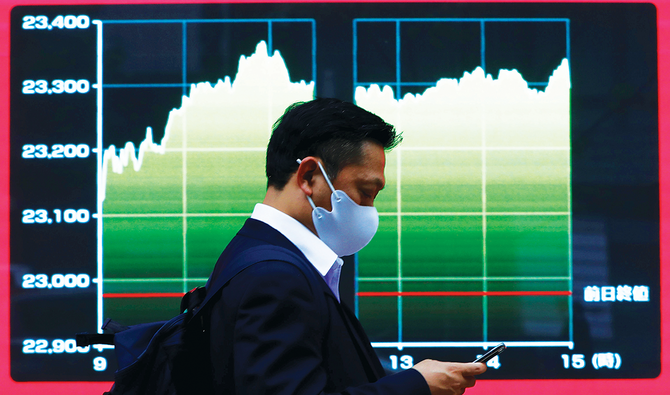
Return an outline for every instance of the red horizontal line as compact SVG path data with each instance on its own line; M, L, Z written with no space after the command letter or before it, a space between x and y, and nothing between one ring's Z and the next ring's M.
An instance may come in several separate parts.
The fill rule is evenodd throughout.
M573 293L570 291L461 291L439 292L399 292L358 292L357 296L438 296L568 296Z
M447 291L425 292L401 292L393 291L391 292L358 292L358 296L368 297L371 296L383 297L412 296L568 296L573 293L570 291ZM107 293L102 296L106 298L180 298L185 295L182 293Z
M176 298L180 298L184 296L184 293L107 293L103 294L103 298L168 298L172 297Z

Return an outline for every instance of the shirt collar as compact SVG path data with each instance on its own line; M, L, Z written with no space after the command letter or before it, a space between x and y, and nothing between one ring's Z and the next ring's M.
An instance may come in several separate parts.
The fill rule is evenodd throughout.
M257 203L254 209L251 218L265 223L279 232L298 248L323 277L327 274L335 262L341 263L336 253L330 249L327 245L310 230L294 218L270 206L261 203Z

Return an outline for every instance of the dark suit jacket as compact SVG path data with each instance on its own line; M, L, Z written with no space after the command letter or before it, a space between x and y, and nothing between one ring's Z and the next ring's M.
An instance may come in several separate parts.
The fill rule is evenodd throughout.
M221 255L212 274L210 282L224 271L233 257L254 246L266 244L284 247L302 259L291 262L276 260L260 262L245 269L231 280L214 302L210 326L211 357L213 368L215 393L247 395L264 394L305 394L312 395L325 393L368 394L430 394L428 386L420 373L412 369L385 377L383 369L368 339L354 314L337 300L317 271L298 249L280 233L263 222L249 219Z

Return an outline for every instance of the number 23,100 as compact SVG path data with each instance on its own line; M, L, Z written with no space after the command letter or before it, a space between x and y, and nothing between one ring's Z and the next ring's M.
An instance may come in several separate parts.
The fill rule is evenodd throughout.
M35 210L31 209L27 209L22 211L22 223L27 224L50 224L54 222L59 223L63 221L67 223L87 223L90 218L90 212L86 209L81 209L77 210L73 209L68 209L64 210L58 209L53 209L54 216L53 220L49 215L49 212L45 209L39 209Z

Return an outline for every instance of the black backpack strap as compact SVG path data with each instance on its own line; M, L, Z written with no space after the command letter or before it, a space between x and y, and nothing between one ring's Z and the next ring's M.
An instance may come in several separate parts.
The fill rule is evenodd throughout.
M295 261L306 260L293 252L285 248L273 245L259 245L240 252L228 265L212 283L210 289L207 290L207 294L198 311L203 311L205 306L232 278L248 267L259 262L275 260L291 262Z
M290 262L303 259L291 251L282 247L271 245L259 245L243 251L234 258L212 284L210 288L206 290L205 287L197 287L185 295L182 299L180 309L181 312L188 311L186 318L187 323L195 315L204 310L205 305L234 277L239 273L248 267L256 263L272 260L277 260ZM80 333L76 334L77 345L82 347L95 344L104 344L115 345L114 340L115 334L129 328L109 319L105 323L102 328L111 331L111 334L98 334Z

